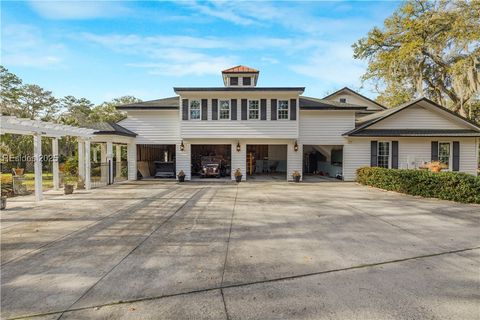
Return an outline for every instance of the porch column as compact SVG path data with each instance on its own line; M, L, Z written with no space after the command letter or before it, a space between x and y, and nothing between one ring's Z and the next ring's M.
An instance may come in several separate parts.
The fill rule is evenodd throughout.
M91 167L90 148L90 140L85 140L85 166L85 188L88 190L92 189L91 188Z
M58 149L58 138L54 137L52 140L52 154L53 160L52 158L53 163L52 164L53 184L54 190L58 190L59 188L60 183L59 170L59 161L58 156L59 158Z
M84 152L84 141L78 138L77 137L78 143L78 177L84 181L85 181L85 168L84 163L85 165Z
M116 163L116 170L115 175L116 177L120 177L121 175L121 151L122 145L117 144L115 147Z
M293 179L292 175L294 171L298 171L301 175L301 180L303 180L303 175L302 171L303 165L303 146L304 145L299 142L297 142L298 149L296 152L294 146L295 142L294 141L290 143L289 143L287 147L287 181L292 181Z
M108 184L114 183L113 182L113 146L112 142L107 142L106 145L106 156L108 167L109 173L109 177Z
M235 181L235 173L236 169L240 169L240 171L242 174L242 181L243 181L247 180L246 161L246 147L247 147L246 143L238 141L234 141L231 145L231 179ZM237 151L237 144L241 145L240 146L240 151Z
M127 151L128 171L128 180L137 180L137 155L136 144L134 143L129 143L127 146Z
M100 161L101 181L103 183L108 183L107 178L108 178L107 163L107 152L106 145L105 143L101 143L100 146L100 151L101 155Z
M43 199L42 180L42 158L41 139L41 135L37 133L33 135L34 143L34 164L35 186L35 201L39 201Z
M184 171L185 175L185 180L191 180L191 144L186 142L187 141L183 141L184 146L183 147L183 152L181 149L181 142L177 143L176 146L176 176L182 170Z

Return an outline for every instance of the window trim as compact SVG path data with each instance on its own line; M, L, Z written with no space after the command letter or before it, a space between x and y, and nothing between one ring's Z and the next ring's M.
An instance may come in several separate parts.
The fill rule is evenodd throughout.
M228 99L219 99L218 102L218 120L220 121L224 120L223 121L231 120L232 110L231 105L231 101ZM221 110L222 102L226 102L224 101L228 102L228 107L229 105L228 111L229 109L229 115L228 119L226 118L221 118Z
M247 120L251 120L256 121L260 120L261 117L260 112L260 99L249 99L247 103ZM250 102L253 101L257 101L258 105L257 112L258 110L257 117L258 118L250 118Z
M387 169L391 169L392 167L392 141L380 140L382 141L377 141L377 166L380 167L379 165L380 149L380 143L388 143L388 165ZM383 166L382 168L384 168Z
M339 102L342 103L347 103L347 99L345 98L339 98Z
M188 117L189 115L189 120L194 121L198 121L202 119L202 110L201 99L190 99L189 104L189 112ZM193 101L197 101L199 106L199 118L197 119L193 119L191 116L191 106Z
M248 76L242 76L242 86L248 86L248 87L252 86L252 77ZM246 84L244 83L244 79L246 79L246 78L250 79L250 84Z
M290 100L286 99L282 100L278 100L277 103L277 120L283 121L291 119L290 118ZM280 102L282 101L286 101L287 103L287 110L286 108L287 114L287 118L285 119L281 119L279 115L280 115Z
M238 76L234 77L230 76L229 79L229 86L240 86L239 82L239 78ZM231 80L233 79L231 78L235 78L237 79L237 83L236 84L232 84Z
M453 143L450 141L438 141L438 152L437 157L439 162L441 163L440 160L440 154L441 144L448 144L449 146L449 159L448 168L445 170L452 171L453 163Z

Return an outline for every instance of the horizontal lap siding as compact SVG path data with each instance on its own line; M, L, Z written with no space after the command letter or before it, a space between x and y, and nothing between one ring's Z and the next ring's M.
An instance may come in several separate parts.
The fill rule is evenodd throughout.
M127 118L119 122L120 125L136 133L137 133L136 142L138 144L172 144L176 143L180 140L179 127L179 112L175 110L170 111L160 111L128 112Z
M370 141L371 140L367 139L352 141L348 144L344 145L343 150L343 176L345 181L354 181L356 178L356 170L361 167L370 166Z
M294 151L294 143L290 143L287 147L287 180L289 181L293 180L293 179L292 175L294 171L298 171L301 175L302 173L303 161L303 150L302 145L298 145L298 151ZM303 178L303 174L302 177L300 178Z
M286 121L273 121L275 122L256 120L218 120L216 121L183 121L182 125L181 134L182 138L297 138L297 128L296 121L284 120Z
M299 139L302 144L313 145L343 145L345 142L345 138L341 135L353 129L355 125L355 117L354 112L340 111L342 112L328 111L305 111L300 111L299 135Z

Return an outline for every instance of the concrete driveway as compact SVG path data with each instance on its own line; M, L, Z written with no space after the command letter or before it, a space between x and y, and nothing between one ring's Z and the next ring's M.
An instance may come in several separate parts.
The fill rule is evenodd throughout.
M480 206L417 198L377 190L350 183L243 183L239 184L215 183L135 182L66 196L50 193L38 206L28 198L16 198L8 203L9 209L1 213L1 296L2 318L36 316L40 319L367 319L480 319Z

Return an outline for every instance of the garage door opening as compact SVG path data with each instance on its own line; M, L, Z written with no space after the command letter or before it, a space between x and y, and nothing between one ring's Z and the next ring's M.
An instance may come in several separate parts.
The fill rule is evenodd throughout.
M247 179L258 180L285 180L287 171L287 145L247 145L246 163L247 173Z
M175 178L176 169L175 160L175 145L149 145L144 144L140 145L137 145L137 175L139 179L160 178Z
M303 174L304 180L313 181L334 181L343 180L343 146L339 145L303 145Z
M225 145L192 145L191 148L192 179L199 178L221 178L230 180L231 168L231 145L227 144Z

